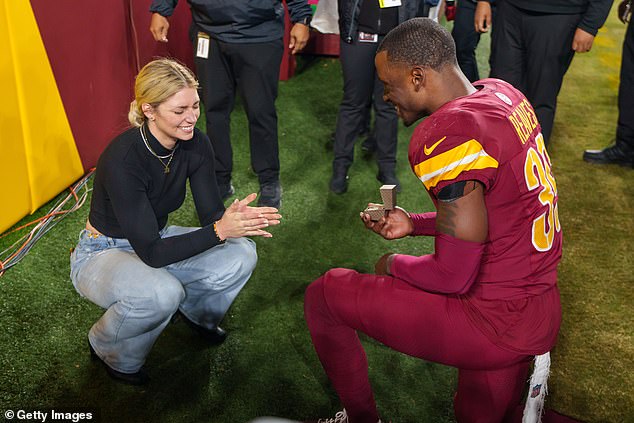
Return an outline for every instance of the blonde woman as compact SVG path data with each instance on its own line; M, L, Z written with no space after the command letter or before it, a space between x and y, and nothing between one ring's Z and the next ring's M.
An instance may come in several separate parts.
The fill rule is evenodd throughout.
M148 63L136 77L135 99L131 104L129 119L132 127L115 138L101 155L97 166L89 218L71 258L71 278L77 292L107 311L90 329L88 337L91 354L105 365L107 373L118 381L138 385L147 383L149 379L142 366L156 339L177 312L202 336L213 344L221 343L227 335L218 325L251 274L257 262L255 243L246 236L272 237L264 228L279 224L280 217L276 208L248 206L257 196L253 193L241 201L235 200L226 210L219 194L214 172L214 153L209 138L194 127L199 115L198 83L190 70L174 60L160 59ZM168 215L183 205L188 181L201 226L192 228L167 225Z

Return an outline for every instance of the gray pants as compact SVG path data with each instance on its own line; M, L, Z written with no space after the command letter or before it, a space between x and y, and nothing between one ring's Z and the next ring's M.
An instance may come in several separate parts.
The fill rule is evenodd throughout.
M112 368L123 373L134 373L140 369L155 341L178 309L193 322L210 329L215 328L249 278L257 262L255 243L247 238L229 239L224 243L192 257L161 268L150 267L140 260L126 239L118 239L101 236L94 237L84 230L80 235L79 242L71 257L71 280L76 290L83 296L106 310L102 317L89 330L89 341L98 356ZM160 232L163 238L182 234L198 229L173 226L168 226Z

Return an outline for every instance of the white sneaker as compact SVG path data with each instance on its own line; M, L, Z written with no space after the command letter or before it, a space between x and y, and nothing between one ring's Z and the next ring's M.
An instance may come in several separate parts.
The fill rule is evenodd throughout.
M348 423L348 418L347 413L345 409L341 411L336 413L335 417L331 418L324 419L320 419L316 422L318 423ZM376 423L381 423L383 422L379 419Z
M348 423L348 418L345 408L341 411L336 413L335 417L333 418L324 419L320 419L316 422L318 423Z

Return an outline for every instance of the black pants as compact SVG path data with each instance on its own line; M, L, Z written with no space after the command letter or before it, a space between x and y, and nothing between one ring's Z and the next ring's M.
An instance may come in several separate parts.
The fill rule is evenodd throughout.
M540 14L521 10L503 1L497 4L496 26L492 39L492 63L491 76L507 81L524 93L534 108L546 142L550 139L556 109L557 97L565 74L569 67L574 55L572 44L575 32L582 15L578 14Z
M204 104L208 135L214 147L216 160L215 165L218 184L228 184L231 178L233 155L230 136L230 115L234 107L236 91L241 95L249 123L249 131L252 167L258 176L260 184L277 181L280 172L278 141L277 115L275 105L278 92L279 69L283 52L283 43L282 39L264 43L226 43L211 38L208 59L195 57L197 75L202 87L202 100Z
M462 71L468 79L472 82L480 79L479 74L475 51L480 40L480 33L475 31L474 23L475 11L476 5L470 0L460 0L457 4L455 19L451 33L456 45L456 52L458 63Z
M361 43L356 39L350 44L341 41L340 56L344 81L344 89L342 101L340 105L335 135L333 168L342 167L347 169L353 161L354 143L368 103L372 102L375 112L375 120L374 131L377 144L377 160L380 173L394 173L396 164L397 134L398 118L394 107L383 100L383 84L378 78L374 64L374 59L379 43Z
M631 19L628 25L626 32L623 46L618 101L619 114L616 135L616 142L622 150L634 155L634 27Z

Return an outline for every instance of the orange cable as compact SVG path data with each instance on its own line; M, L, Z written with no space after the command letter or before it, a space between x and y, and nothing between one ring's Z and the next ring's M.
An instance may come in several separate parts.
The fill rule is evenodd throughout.
M33 221L16 228L11 231L4 234L0 235L0 239L10 234L52 217L66 214L72 211L79 203L79 199L73 185L69 187L69 188L73 197L75 198L76 202L70 209L49 213ZM5 264L22 252L33 237L34 231L32 230L27 239L13 254L3 261L0 259L0 277L6 272ZM95 169L94 167L90 169L89 173L82 178L78 183L82 182L91 176ZM68 195L65 200L69 198ZM83 205L83 201L80 206Z

